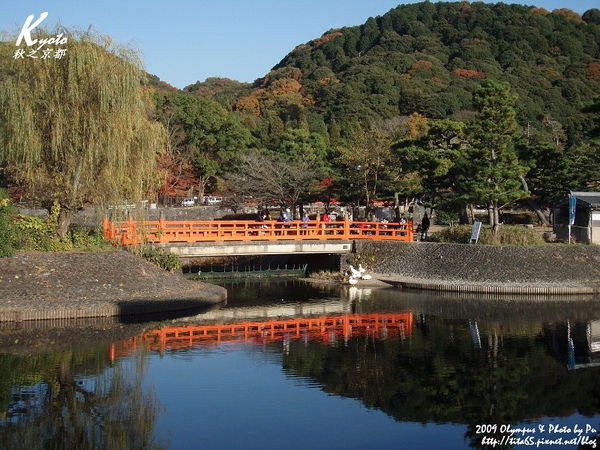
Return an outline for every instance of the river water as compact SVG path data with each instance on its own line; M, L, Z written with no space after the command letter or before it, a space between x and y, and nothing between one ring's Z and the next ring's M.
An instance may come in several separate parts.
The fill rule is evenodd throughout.
M291 280L229 282L227 304L205 312L191 312L185 317L118 323L47 325L44 329L0 330L17 336L0 349L0 448L206 449L317 449L414 448L428 449L507 448L576 448L584 441L595 447L595 430L600 428L600 308L600 301L464 297L386 289L351 288ZM80 332L77 346L62 348L56 342Z

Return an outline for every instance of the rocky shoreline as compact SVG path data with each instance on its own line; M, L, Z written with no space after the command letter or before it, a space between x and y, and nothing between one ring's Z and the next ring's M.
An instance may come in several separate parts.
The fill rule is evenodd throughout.
M0 258L0 322L19 322L31 320L126 316L203 308L226 301L226 290L218 286L187 280L180 274L170 273L128 252L120 250L87 252L23 252L8 258Z

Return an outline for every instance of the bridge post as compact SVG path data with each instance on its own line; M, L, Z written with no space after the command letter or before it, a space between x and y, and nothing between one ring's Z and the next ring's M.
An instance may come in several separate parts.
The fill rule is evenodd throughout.
M165 243L166 241L166 222L162 214L158 222L158 228L157 233L159 238L159 242L161 243Z
M123 234L123 243L124 245L128 243L131 244L135 244L136 242L136 225L132 217L130 216L127 221L127 233Z
M115 236L111 233L111 226L112 222L109 222L108 218L105 217L103 220L103 234L106 240L107 239L111 239Z
M343 234L343 239L345 240L349 240L350 238L350 224L349 219L348 217L344 217Z

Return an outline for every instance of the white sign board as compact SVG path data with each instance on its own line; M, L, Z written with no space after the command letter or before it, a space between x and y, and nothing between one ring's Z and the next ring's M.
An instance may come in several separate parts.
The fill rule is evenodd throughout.
M477 243L478 241L482 223L477 221L473 224L472 234L470 239L470 243Z

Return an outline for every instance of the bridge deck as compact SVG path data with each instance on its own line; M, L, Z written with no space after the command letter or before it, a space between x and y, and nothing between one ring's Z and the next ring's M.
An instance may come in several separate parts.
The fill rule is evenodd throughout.
M312 221L306 222L296 221L284 224L277 221L268 221L260 222L243 220L175 221L160 219L156 221L134 221L131 217L128 221L114 222L104 219L104 235L108 239L117 241L124 245L135 245L142 242L155 243L179 243L239 241L247 242L293 240L342 240L359 239L413 241L413 222L403 223L353 222L348 220L333 222Z

